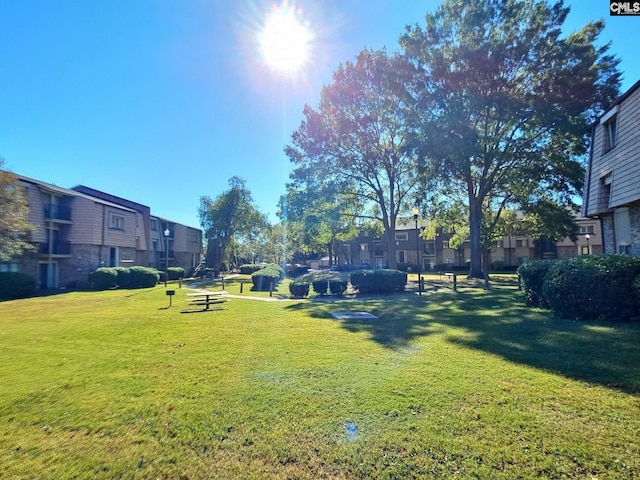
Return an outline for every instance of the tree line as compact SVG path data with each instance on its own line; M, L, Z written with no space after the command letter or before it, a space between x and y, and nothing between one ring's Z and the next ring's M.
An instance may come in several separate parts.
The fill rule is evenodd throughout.
M279 200L281 225L302 251L324 251L333 256L336 245L355 237L359 227L386 232L389 268L396 268L394 233L398 220L416 205L431 222L422 235L433 236L438 229L452 234L452 246L470 242L470 276L483 277L483 254L494 239L513 226L516 209L525 216L518 229L527 228L529 233L558 239L577 235L572 211L581 195L591 125L606 106L618 98L620 85L619 60L609 53L609 45L597 45L605 21L589 22L577 31L563 36L562 29L570 9L561 0L551 3L540 0L446 0L432 13L427 14L423 25L408 26L399 39L398 52L364 49L355 60L342 63L334 73L330 84L323 87L318 107L304 106L304 118L284 149L293 167L285 195ZM230 244L227 232L215 228L215 248Z

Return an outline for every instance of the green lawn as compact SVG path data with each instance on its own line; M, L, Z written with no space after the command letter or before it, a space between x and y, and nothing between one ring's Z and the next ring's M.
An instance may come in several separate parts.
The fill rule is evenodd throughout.
M219 311L184 314L186 289L177 289L171 309L163 287L141 290L75 293L0 303L0 478L152 478L301 478L577 478L640 478L640 325L588 324L553 319L544 311L524 308L514 286L505 280L489 290L462 288L459 293L431 287L422 298L412 293L387 298L268 302L233 298ZM368 311L380 316L377 321L337 321L328 314L338 310ZM239 294L237 281L224 288Z

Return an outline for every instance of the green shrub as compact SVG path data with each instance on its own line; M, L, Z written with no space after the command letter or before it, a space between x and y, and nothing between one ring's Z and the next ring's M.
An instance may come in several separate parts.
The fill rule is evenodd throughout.
M350 276L350 281L353 287L361 293L390 293L403 291L406 285L407 279L407 274L398 270L382 269L377 270L361 270L352 272Z
M305 282L296 282L294 281L289 284L289 290L292 295L299 298L306 297L309 293L309 283Z
M541 260L524 263L517 268L519 288L522 290L524 296L526 305L535 307L550 308L543 294L543 283L548 271L556 262L555 260Z
M347 282L342 280L335 279L331 279L330 281L329 279L329 290L332 295L343 295L347 288Z
M625 255L583 255L558 262L549 269L543 285L543 294L551 309L560 317L572 319L622 321L638 318L640 310L640 299L634 287L634 282L640 274L640 259Z
M253 290L260 291L267 291L271 289L271 284L275 290L278 283L284 278L285 274L284 270L278 264L268 264L252 274Z
M118 273L116 269L111 267L101 267L89 273L89 281L92 288L96 290L104 290L114 288L117 286L117 281Z
M167 268L166 272L168 276L168 280L177 280L185 277L185 269L181 267L170 267L168 268Z
M156 269L139 266L135 266L130 268L130 288L143 288L154 287L158 283L160 276L159 272Z
M34 295L37 291L37 283L34 277L19 272L2 272L0 275L0 299L4 300L9 299L26 298Z
M116 283L118 288L125 289L131 288L131 281L130 268L124 267L113 267L117 274Z
M314 279L312 282L313 291L317 294L320 295L326 295L328 290L329 282L327 279Z
M250 275L262 269L266 265L262 264L244 264L240 266L240 273L243 274Z

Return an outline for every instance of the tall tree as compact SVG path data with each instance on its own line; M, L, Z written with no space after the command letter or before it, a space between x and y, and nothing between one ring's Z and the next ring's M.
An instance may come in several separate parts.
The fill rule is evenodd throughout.
M34 228L28 221L28 208L27 201L21 189L16 176L12 173L3 169L4 161L0 158L0 262L7 261L18 258L26 252L33 249L33 246L25 240L27 234L31 232Z
M395 268L396 264L394 232L398 215L409 209L418 183L416 155L407 148L408 134L404 117L406 91L404 87L406 64L399 56L390 56L384 51L365 51L359 54L355 63L347 62L338 68L330 85L323 88L318 111L306 105L304 111L305 119L293 134L291 144L284 149L294 166L291 176L292 186L300 190L339 192L364 206L358 216L362 219L375 219L381 222L387 234L390 267Z
M482 243L483 211L501 212L506 206L533 211L541 205L558 213L578 195L584 179L583 166L590 123L601 109L618 95L619 83L618 60L607 54L608 46L597 47L595 43L604 27L603 21L589 23L578 31L563 38L561 29L569 10L560 0L553 4L535 0L445 0L435 13L426 15L426 26L409 28L400 40L407 60L415 67L416 75L409 85L415 101L413 121L420 131L414 140L418 152L436 168L443 182L450 182L465 192L465 201L469 214L471 255L470 276L482 277Z
M199 216L207 241L206 264L219 270L224 262L229 262L229 247L233 239L241 243L245 240L249 240L260 233L268 225L265 217L254 204L251 193L248 189L244 180L234 176L229 181L229 189L213 199L207 195L200 198Z

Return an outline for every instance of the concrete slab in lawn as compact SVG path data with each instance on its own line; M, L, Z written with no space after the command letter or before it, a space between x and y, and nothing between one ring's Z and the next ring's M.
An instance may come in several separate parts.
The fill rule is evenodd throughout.
M374 320L378 318L378 317L370 313L364 312L350 312L347 311L343 312L335 312L331 313L331 317L336 319L345 320Z

